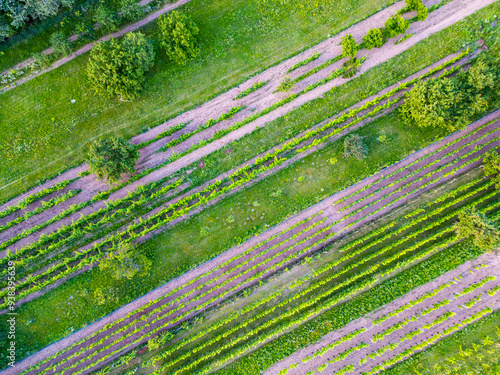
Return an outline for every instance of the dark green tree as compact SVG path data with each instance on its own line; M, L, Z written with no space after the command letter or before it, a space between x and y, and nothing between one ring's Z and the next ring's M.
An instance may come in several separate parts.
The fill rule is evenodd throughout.
M384 39L382 31L378 28L373 29L369 30L363 39L363 46L368 49L371 50L372 48L376 48L381 47L384 43Z
M474 208L466 208L458 213L458 220L455 224L455 229L458 237L463 238L473 238L474 244L482 249L489 250L493 249L499 243L499 234L498 229L495 224L491 221L483 214L479 212Z
M117 30L119 21L119 17L117 13L110 9L105 3L101 1L94 15L93 20L99 24L101 28L102 28L108 32L112 32Z
M136 162L139 156L139 153L136 146L132 145L126 140L120 138L112 137L99 141L94 141L90 146L88 153L88 157L89 171L96 174L99 180L107 179L109 183L113 183L119 181L123 173L133 173Z
M51 45L55 54L67 56L71 53L71 43L68 39L64 34L63 32L57 32L51 35Z
M175 10L167 14L162 16L158 19L158 23L160 31L159 40L162 47L164 48L168 58L172 61L179 64L186 64L188 60L195 57L198 53L199 49L197 40L197 36L199 32L198 28L192 20L185 14Z
M140 33L129 33L120 41L112 38L108 41L96 44L90 52L90 58L87 67L88 78L91 87L98 94L107 97L119 96L122 100L133 100L139 93L145 80L145 73L153 66L155 54L152 42Z
M363 142L361 137L357 134L350 134L345 137L344 141L344 145L343 156L345 158L352 157L358 160L362 160L367 157L368 149Z

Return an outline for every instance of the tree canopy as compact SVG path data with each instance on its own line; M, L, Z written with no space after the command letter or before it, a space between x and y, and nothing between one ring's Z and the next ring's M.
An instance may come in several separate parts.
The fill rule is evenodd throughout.
M405 33L410 26L410 22L401 16L396 14L392 16L386 21L384 30L385 34L388 38L392 38L398 35Z
M343 37L341 42L342 48L342 55L343 57L347 57L354 58L356 55L359 49L359 47L356 41L352 35L353 34L348 34Z
M199 32L198 28L192 20L185 14L175 10L158 18L158 22L160 33L159 41L161 45L165 50L167 57L172 61L179 64L185 64L190 59L195 57L198 53L199 49L197 40L197 36Z
M120 138L113 137L91 143L88 154L89 171L96 174L98 179L106 179L111 183L119 181L122 174L134 172L135 164L139 156L136 146L132 145L127 141Z
M369 30L363 39L363 46L368 49L370 50L375 47L376 48L381 47L384 43L384 39L382 31L378 28L373 29Z
M468 71L462 71L454 77L441 79L437 78L417 82L412 90L407 93L405 102L401 108L402 119L406 124L422 127L438 127L448 131L452 131L465 126L476 116L484 111L488 106L489 100L498 96L497 87L498 78L500 69L495 64L497 63L483 58L478 60Z
M499 241L499 234L498 229L495 224L491 221L483 214L478 211L474 208L464 208L458 215L458 220L455 224L455 229L458 237L473 238L474 244L479 247L484 249L489 250L496 246Z
M87 69L88 77L90 85L96 93L105 97L111 97L118 96L125 100L133 100L139 93L145 80L145 73L153 66L155 54L152 42L139 32L126 34L121 41L112 38L108 41L97 43L91 51Z
M25 25L29 20L42 20L55 15L58 13L61 7L65 7L69 8L73 6L75 0L45 0L41 1L39 0L0 0L0 15L4 13L14 28L19 28Z

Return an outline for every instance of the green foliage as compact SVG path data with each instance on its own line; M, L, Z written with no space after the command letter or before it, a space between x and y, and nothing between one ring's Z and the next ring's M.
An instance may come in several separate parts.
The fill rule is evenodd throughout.
M359 49L359 47L356 41L353 37L352 34L347 34L342 39L341 43L342 47L342 56L345 57L349 57L354 58L356 55Z
M492 221L488 220L486 216L473 208L466 208L460 212L458 216L458 221L455 225L455 229L458 237L472 237L475 245L482 249L489 250L493 248L499 241L499 234L498 229Z
M137 0L121 0L120 5L120 12L123 18L127 20L132 21L140 17L143 13L142 7L139 4Z
M71 44L67 37L65 36L63 32L55 32L51 37L51 45L55 54L57 54L67 56L71 53Z
M13 33L13 31L11 27L1 18L0 19L0 42L2 42L6 39L10 37Z
M407 93L405 102L401 109L402 117L406 124L422 127L437 127L448 131L452 131L458 128L462 128L476 116L484 111L488 106L488 100L494 99L499 95L495 90L500 70L496 65L497 61L482 56L468 71L461 71L455 77L442 79L438 78L417 82L412 90Z
M417 10L420 5L422 4L422 0L405 0L406 4L407 4L405 8L403 9L406 11Z
M255 83L251 87L239 93L233 100L236 100L246 96L262 87L267 84L268 81L263 81L265 82L260 81Z
M401 16L396 14L392 16L386 21L385 26L384 33L387 38L392 38L398 35L405 33L410 26L410 22Z
M129 144L126 140L119 138L112 137L107 139L93 142L90 147L88 154L88 158L89 170L97 175L98 180L106 178L109 182L113 183L118 181L123 173L130 173L134 172L134 168L136 161L139 157L139 153L134 145Z
M363 39L363 46L368 49L370 50L375 47L376 48L381 47L384 43L384 39L382 31L378 28L373 29L369 30Z
M363 142L361 137L357 134L348 134L344 140L344 144L343 157L346 158L352 157L359 160L366 158L368 151L367 147Z
M425 5L421 4L420 4L417 9L417 18L419 21L423 21L428 17L428 13L429 13L428 9Z
M344 71L342 75L343 78L350 78L354 76L358 71L362 61L364 59L352 58L351 59L343 63Z
M294 86L295 85L293 81L287 76L285 76L280 83L277 89L277 91L282 92L290 91Z
M116 31L118 27L119 21L119 17L117 13L112 10L106 5L104 1L101 1L95 13L94 17L94 21L96 22L104 29L108 32Z
M153 263L143 254L135 251L134 247L129 243L119 243L112 251L108 252L107 256L100 262L99 267L101 271L109 273L113 278L118 280L125 279L131 279L141 274L146 274Z
M484 166L483 171L486 176L491 176L496 185L496 189L500 189L500 154L495 151L491 151L484 156L483 163Z
M197 40L199 29L189 16L184 13L175 10L158 18L158 25L160 29L160 45L164 48L168 58L175 63L183 65L198 54L199 48Z
M120 41L112 38L108 41L97 43L91 51L87 67L88 80L93 90L98 94L107 97L119 96L124 100L133 100L139 93L145 80L145 73L153 66L155 54L152 42L141 33L136 33L129 33Z

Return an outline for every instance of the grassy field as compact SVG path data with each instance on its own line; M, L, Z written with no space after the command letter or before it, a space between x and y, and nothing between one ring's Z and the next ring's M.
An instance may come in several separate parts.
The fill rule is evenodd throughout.
M18 333L22 346L20 357L60 338L106 314L129 301L193 267L204 259L209 259L252 235L368 175L433 141L439 133L431 131L424 132L406 128L400 121L396 113L384 117L357 132L364 137L370 148L369 158L363 163L352 160L347 161L340 158L341 141L334 144L252 187L238 196L231 197L191 219L164 233L140 248L155 260L149 276L138 281L116 283L95 271L76 278L44 296L25 305L18 310ZM461 33L463 39L454 42L449 48L456 48L456 44L465 42L478 35L473 31L469 31L462 23L433 37L424 43L432 56L432 50L439 51L447 45L439 39L449 41L450 32ZM415 59L423 45L418 44L403 56L392 59L393 66L403 66L410 71L403 69L397 74L407 75L425 65L424 60ZM102 306L95 305L93 293L96 288L111 289L118 296L116 300ZM490 7L467 21L474 24L477 18L482 19L495 12L496 7ZM329 103L336 103L341 97L333 94L325 96L331 100L320 99L324 109L328 108ZM314 112L307 105L303 113L305 118ZM48 311L53 311L60 316L56 319L49 319ZM387 140L384 144L378 141L378 135L387 135ZM281 186L281 196L274 198L269 195L276 192ZM229 215L234 215L235 221L232 225L226 220ZM294 111L296 124L300 123L299 111ZM330 162L332 156L339 160L334 166ZM353 83L355 89L364 85ZM350 103L350 98L344 98L346 105ZM256 210L252 202L259 202ZM433 59L440 58L437 52ZM301 182L297 177L305 177Z
M191 15L200 28L201 51L199 57L183 67L170 65L160 51L157 56L157 64L149 74L142 97L133 102L107 100L94 96L86 84L85 68L87 55L82 56L63 66L0 96L0 106L3 110L0 117L0 156L4 161L0 167L0 200L15 195L35 183L82 161L86 143L97 137L114 134L128 137L169 117L203 102L212 96L238 83L258 71L283 59L368 16L394 0L379 0L373 1L347 0L315 7L316 1L301 2L294 0L283 5L279 2L270 2L268 7L257 0L205 1L195 0L180 8ZM155 25L148 25L145 31L154 35Z
M452 375L479 374L498 374L500 370L500 310L476 323L472 324L464 329L441 341L432 347L380 374L387 375L397 375L401 374L416 375L437 375L445 373Z

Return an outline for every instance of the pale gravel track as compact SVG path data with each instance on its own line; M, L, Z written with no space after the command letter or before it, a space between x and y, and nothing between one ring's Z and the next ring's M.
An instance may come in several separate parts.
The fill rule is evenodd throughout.
M310 216L321 209L325 210L325 213L332 213L336 211L332 209L332 203L336 201L339 197L352 192L363 186L368 181L376 178L383 174L391 171L391 167L396 168L418 158L433 149L439 147L450 139L449 138L431 146L431 147L420 151L408 158L387 169L373 177L353 186L345 191L335 195L288 220L278 225L266 232L249 240L243 244L224 253L211 261L207 262L193 271L189 271L178 278L153 291L133 302L125 306L106 317L57 342L22 361L15 366L18 369L26 368L46 357L50 356L61 349L101 328L106 324L118 319L131 311L136 310L149 301L157 298L178 286L185 284L191 279L203 273L224 262L274 234L278 233L297 222ZM491 115L473 125L477 126L479 122L484 124L496 116ZM450 137L458 137L464 134L459 132ZM352 228L353 231L364 223L360 223L357 227ZM11 373L6 370L6 374Z
M290 356L280 361L264 372L264 375L276 375L281 370L288 367L294 363L298 363L297 367L288 371L288 375L302 375L311 369L317 367L350 348L364 342L371 346L349 355L346 359L327 366L325 374L332 374L351 363L357 365L354 374L360 374L378 365L397 354L431 336L436 332L448 327L460 320L488 306L494 309L499 309L498 296L490 297L484 292L500 284L500 255L492 253L487 253L474 260L468 262L428 283L413 290L406 295L384 306L376 311L355 320L340 329L334 330L313 344L299 350ZM457 315L434 329L428 330L413 340L405 341L395 350L369 361L364 366L357 366L359 360L368 354L387 345L391 342L399 342L399 338L441 316L446 311L454 311ZM389 319L378 325L372 325L373 321L391 312L412 300L416 299L439 286L460 276L461 280L451 287L444 289L435 296L412 308ZM393 325L417 314L444 299L451 299L451 303L429 314L391 334L376 343L371 343L371 338L376 334L384 331ZM304 364L302 360L324 347L362 327L368 330L355 338L339 345L323 356L312 360ZM488 283L471 294L455 299L454 294L487 276L497 276L497 280ZM477 295L482 295L482 301L473 308L469 309L461 309L457 307ZM489 267L474 270L472 266L486 263ZM474 271L472 275L468 271Z

